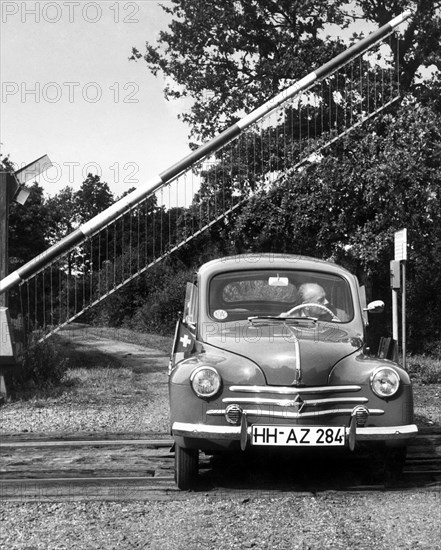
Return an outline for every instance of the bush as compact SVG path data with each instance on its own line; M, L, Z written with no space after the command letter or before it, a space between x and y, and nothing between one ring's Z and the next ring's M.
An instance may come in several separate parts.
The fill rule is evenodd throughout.
M137 309L133 316L125 320L124 326L131 329L143 332L152 332L158 334L167 336L173 334L179 312L183 311L186 286L187 281L192 281L193 270L184 270L177 272L167 272L163 273L161 278L158 277L157 288L150 293L146 298L143 305Z
M441 339L429 339L424 343L425 353L430 356L434 358L439 358L440 361L441 359Z
M428 384L436 384L441 383L441 359L435 357L424 355L415 355L413 356L409 356L407 362L407 366L410 376L414 382L425 385Z
M51 342L47 341L35 344L25 351L22 358L21 367L17 374L11 381L11 388L13 393L16 393L31 389L44 390L50 389L60 384L68 368L68 360L62 356Z

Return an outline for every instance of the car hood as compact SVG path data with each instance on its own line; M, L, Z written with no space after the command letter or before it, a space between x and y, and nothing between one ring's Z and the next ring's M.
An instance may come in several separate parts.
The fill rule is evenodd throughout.
M204 341L213 346L250 359L260 367L266 378L268 385L292 385L297 383L299 372L301 377L301 383L307 385L320 385L327 384L329 374L335 364L340 360L358 350L362 345L362 335L334 324L329 323L305 324L302 327L279 323L253 324L227 323L216 333L207 335Z

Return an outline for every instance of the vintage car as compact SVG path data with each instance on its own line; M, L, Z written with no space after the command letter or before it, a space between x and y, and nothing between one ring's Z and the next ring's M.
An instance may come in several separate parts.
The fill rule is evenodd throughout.
M365 344L369 313L381 312L385 304L379 300L366 305L365 294L356 277L341 266L320 260L291 255L262 254L233 256L210 261L200 268L193 283L188 282L183 317L177 324L169 372L170 418L175 450L175 477L179 489L190 489L198 478L199 450L212 455L220 451L252 451L265 446L294 453L309 449L327 448L327 452L337 449L351 451L364 442L375 444L398 470L404 462L407 441L418 432L413 420L413 396L409 374L395 362L372 355Z

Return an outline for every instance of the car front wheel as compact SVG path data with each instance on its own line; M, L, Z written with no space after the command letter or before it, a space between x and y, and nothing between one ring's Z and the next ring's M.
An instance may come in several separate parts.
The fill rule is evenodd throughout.
M198 477L199 455L199 451L196 449L187 449L175 444L175 480L179 489L186 490L193 487Z

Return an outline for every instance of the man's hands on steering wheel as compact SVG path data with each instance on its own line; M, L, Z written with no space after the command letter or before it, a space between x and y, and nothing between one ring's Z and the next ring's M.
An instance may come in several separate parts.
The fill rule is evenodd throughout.
M304 303L296 306L287 312L283 314L283 316L287 315L291 315L296 311L301 309L305 309L311 307L315 308L319 308L323 310L327 313L331 315L333 321L340 321L340 320L329 308L322 304L316 303L311 303Z

